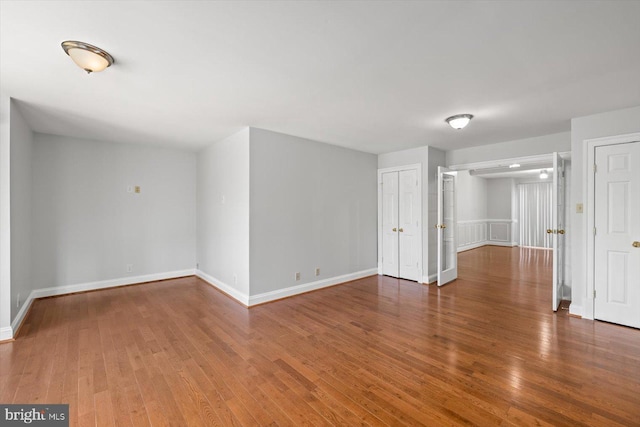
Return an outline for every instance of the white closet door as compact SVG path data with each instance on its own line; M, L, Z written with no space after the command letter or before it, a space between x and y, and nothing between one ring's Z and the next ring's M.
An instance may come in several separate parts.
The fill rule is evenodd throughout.
M595 282L594 318L633 327L640 328L640 142L596 147L595 198L594 276Z
M399 208L398 199L398 172L382 173L382 270L382 274L397 277L399 276L399 255L398 248L399 244L398 237L398 212Z
M399 277L420 282L419 257L421 253L420 246L420 237L421 227L419 227L420 221L420 197L418 189L418 178L417 169L399 171L399 225L398 229L399 243Z

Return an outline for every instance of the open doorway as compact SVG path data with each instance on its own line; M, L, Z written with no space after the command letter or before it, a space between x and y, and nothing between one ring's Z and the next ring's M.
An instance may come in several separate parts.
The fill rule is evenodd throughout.
M439 222L437 226L444 242L454 240L458 253L485 246L503 246L517 249L526 248L529 256L536 251L550 252L552 260L550 291L554 311L558 309L561 301L570 299L570 287L567 279L570 275L570 267L566 256L569 216L564 207L569 199L567 192L570 161L568 153L558 154L511 159L476 164L451 166L447 176L455 175L456 221L447 223ZM439 211L444 207L439 202ZM447 250L445 245L438 250ZM540 259L548 255L541 254Z

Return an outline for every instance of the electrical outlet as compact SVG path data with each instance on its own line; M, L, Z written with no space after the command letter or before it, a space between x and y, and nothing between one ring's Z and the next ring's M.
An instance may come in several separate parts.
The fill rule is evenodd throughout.
M17 300L16 303L16 307L19 308L20 306L21 301L20 294L21 293L18 293L16 299Z
M141 187L139 186L135 186L135 193L141 193Z
M315 276L319 276L320 274L320 269L318 266L315 270Z
M133 272L133 264L126 264L126 272L129 273Z
M301 276L300 277L300 272L296 272L295 275L295 280L298 281L299 281Z

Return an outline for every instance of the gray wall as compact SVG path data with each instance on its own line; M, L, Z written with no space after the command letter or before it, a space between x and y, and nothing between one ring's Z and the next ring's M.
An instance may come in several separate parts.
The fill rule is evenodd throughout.
M437 231L434 226L438 221L438 204L437 200L438 190L438 176L437 178L438 166L445 166L445 152L428 146L429 161L428 159L428 169L426 174L428 179L428 208L427 206L428 215L427 222L422 226L426 228L429 260L428 265L428 273L429 283L437 279Z
M33 289L32 270L35 264L32 258L31 242L32 230L32 160L33 134L12 99L10 118L11 164L10 168L11 184L10 196L11 210L11 320L14 320L19 310Z
M41 134L35 134L33 157L33 276L34 288L44 288L192 269L195 267L195 246L196 220L195 216L196 160L194 153L184 151L129 144L118 144ZM129 186L141 186L141 193L127 192ZM133 272L126 272L126 264L133 264Z
M512 200L514 189L514 179L510 178L496 178L494 179L487 179L487 217L490 219L497 219L512 220Z
M11 251L10 229L11 227L10 218L10 123L11 101L9 97L0 93L0 340L11 339L13 335L11 328Z
M377 267L377 218L376 155L356 151L261 129L250 128L250 256L251 296L328 278L375 268ZM295 280L295 272L301 272L300 282ZM320 277L314 276L315 268L320 268Z
M249 294L249 164L249 127L218 142L199 152L197 156L197 254L198 270L223 283L242 294L241 298L247 298Z
M577 214L575 210L575 203L584 203L585 213L589 208L586 204L587 177L584 166L587 159L586 144L584 140L640 132L640 106L636 107L572 119L571 127L572 150L571 193L572 205L568 207L572 213L571 221L572 233L571 242L572 250L571 254L572 274L572 303L570 309L571 313L583 315L583 309L586 297L586 270L591 267L587 259L587 235L586 224L587 220L585 214Z
M489 180L475 176L471 176L467 170L463 170L457 172L456 181L457 221L485 220L489 218L487 215L487 183Z

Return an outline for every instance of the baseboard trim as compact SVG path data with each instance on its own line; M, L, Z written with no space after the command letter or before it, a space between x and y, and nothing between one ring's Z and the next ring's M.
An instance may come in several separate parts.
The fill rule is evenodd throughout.
M196 270L195 275L207 283L243 305L246 307L249 307L249 296L241 292L222 281L200 270Z
M6 342L10 342L14 340L13 335L13 327L10 326L6 327L0 328L0 343Z
M582 306L578 306L572 303L569 307L569 315L573 317L576 317L583 318L583 308Z
M269 302L308 292L336 285L366 277L378 274L378 268L373 268L352 273L303 284L250 296L248 306L252 306Z
M514 247L519 245L515 242L504 242L488 240L489 241L486 241L485 245L491 246L495 246Z
M425 276L423 278L422 283L425 284L429 284L433 283L437 281L437 274L431 274L433 275Z
M458 253L470 250L484 246L489 244L489 241L483 241L479 242L468 245L458 247L457 251Z
M177 278L195 275L194 269L183 270L145 275L136 276L70 285L37 289L32 291L26 299L12 323L10 328L0 328L0 341L6 340L5 336L8 329L12 335L7 339L14 339L17 335L23 323L34 300L36 299L62 295L106 289L116 287Z

